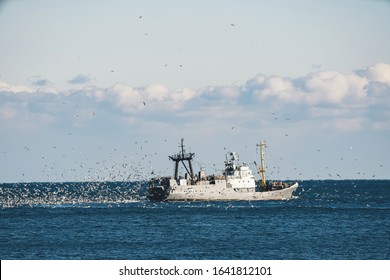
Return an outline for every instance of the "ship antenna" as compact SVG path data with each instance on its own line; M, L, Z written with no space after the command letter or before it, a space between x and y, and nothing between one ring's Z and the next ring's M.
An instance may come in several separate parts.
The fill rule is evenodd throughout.
M184 138L181 138L181 145L180 146L183 159L184 157Z
M258 169L258 172L261 177L261 187L263 187L263 189L266 185L265 168L264 150L264 149L266 146L266 142L263 140L261 140L259 144L256 145L260 147L260 153L261 167L262 168Z

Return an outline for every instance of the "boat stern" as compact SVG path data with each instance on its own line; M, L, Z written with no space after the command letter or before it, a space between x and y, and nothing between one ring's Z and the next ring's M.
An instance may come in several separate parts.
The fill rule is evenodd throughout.
M149 185L147 189L148 193L147 198L153 201L165 201L168 196L170 189L169 182L169 178L164 177L162 178L154 178L150 180Z

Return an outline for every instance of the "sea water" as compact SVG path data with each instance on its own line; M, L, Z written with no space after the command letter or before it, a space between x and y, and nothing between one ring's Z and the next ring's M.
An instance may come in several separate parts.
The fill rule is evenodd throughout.
M389 259L390 247L390 180L326 180L322 181L302 181L293 199L286 201L226 202L151 202L146 199L145 182L125 182L39 183L0 184L0 259L83 259L87 260L106 259L151 260L166 259L177 260L238 259L296 260L317 259L325 260L354 259Z

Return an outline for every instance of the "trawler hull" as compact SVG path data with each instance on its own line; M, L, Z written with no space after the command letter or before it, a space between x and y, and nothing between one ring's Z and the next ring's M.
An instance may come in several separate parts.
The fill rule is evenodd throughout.
M166 201L251 201L274 200L288 200L292 198L298 187L298 183L294 183L293 185L279 190L261 191L254 191L236 190L233 188L227 188L226 185L220 184L191 185L183 186L173 186L166 188L159 186L155 186L156 190L160 190L160 192L156 192L154 196L149 198L153 200Z

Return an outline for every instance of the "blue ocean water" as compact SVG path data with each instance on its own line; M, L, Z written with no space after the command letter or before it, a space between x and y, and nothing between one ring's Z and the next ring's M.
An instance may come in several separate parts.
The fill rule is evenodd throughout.
M390 180L326 180L322 181L301 181L295 198L288 201L230 202L150 202L145 199L145 183L34 183L0 184L0 259L7 259L147 259L261 259L278 260L289 259L389 259L390 247Z

